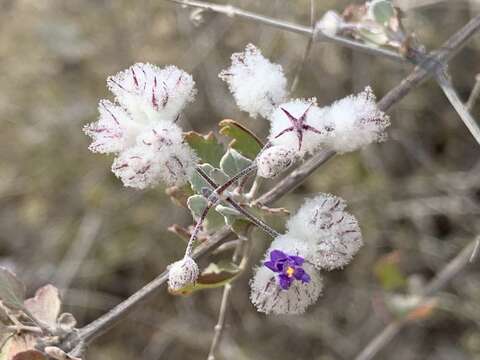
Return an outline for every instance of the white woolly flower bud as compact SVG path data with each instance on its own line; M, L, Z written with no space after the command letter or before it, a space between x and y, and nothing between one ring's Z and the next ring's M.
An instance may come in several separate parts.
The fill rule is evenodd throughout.
M88 124L84 127L84 132L94 140L89 147L92 152L107 153L116 153L121 151L134 144L137 136L142 128L140 124L134 122L130 114L121 107L112 103L107 100L101 100L98 107L100 115L99 121Z
M152 186L158 183L159 179L159 171L158 167L154 166L155 162L154 163L155 154L146 146L139 145L131 148L121 153L114 161L112 165L112 172L119 178L120 178L125 186L140 189L144 189Z
M110 90L116 95L116 99L122 106L128 110L137 121L145 123L161 120L173 121L188 102L193 101L196 91L194 87L195 83L190 75L174 66L168 66L162 69L154 65L150 64L136 63L131 67L108 78L107 83Z
M168 66L162 69L150 64L137 63L126 70L108 78L107 82L110 89L116 96L119 106L103 99L99 103L100 119L96 122L85 126L84 132L94 139L89 149L96 152L119 154L112 166L112 170L126 186L142 189L156 185L162 180L168 185L183 185L190 177L198 160L196 154L183 140L182 130L174 121L187 102L192 101L196 91L192 77L174 66Z
M154 186L163 180L168 186L180 186L186 183L190 178L193 172L198 159L194 151L186 144L183 141L181 130L176 124L163 122L159 125L146 131L138 136L137 141L137 145L121 153L119 157L115 160L112 167L112 171L121 179L125 186L141 189Z
M283 234L273 241L261 266L256 269L254 276L250 282L251 291L250 298L252 303L259 312L278 314L300 314L305 312L306 308L317 300L323 287L321 275L306 258L308 254L306 245L302 241Z
M231 66L219 74L220 78L228 83L229 88L233 95L238 106L242 111L246 111L254 118L258 115L264 117L268 117L277 105L285 100L288 94L287 87L287 81L285 77L281 66L270 62L269 60L262 56L261 52L252 44L248 44L244 52L234 53L231 58L232 62Z
M310 248L311 260L318 269L325 269L330 270L343 267L348 264L359 250L363 244L361 233L358 223L354 216L345 211L346 204L344 200L338 197L328 194L321 194L311 199L307 200L297 212L287 222L288 235L296 237L306 242Z
M271 126L269 139L272 144L277 145L281 145L293 150L301 157L308 153L312 153L322 145L331 130L327 125L323 118L325 110L318 107L316 103L316 98L310 99L297 99L280 105L274 112L270 118Z
M190 179L195 169L198 159L197 155L195 153L188 145L182 143L180 144L174 144L170 151L162 162L162 170L160 173L162 180L169 186L182 186Z
M316 30L320 30L324 34L330 36L335 36L341 29L344 22L341 16L337 12L330 10L325 13L322 17L316 24Z
M283 146L273 146L268 148L260 153L257 158L256 161L258 167L257 174L262 177L267 178L272 178L278 175L284 171L288 168L295 162L296 158L296 154L294 150Z
M339 153L343 153L353 151L365 146L373 142L380 142L385 140L386 136L385 130L390 124L389 117L377 107L375 96L369 86L364 91L356 95L351 95L332 104L324 114L324 120L328 127L331 127L333 130L328 138L327 145L333 150Z
M198 266L194 260L191 257L187 256L180 260L175 262L168 266L169 273L168 274L168 287L171 292L176 292L189 285L195 284L196 281L199 275L199 270Z

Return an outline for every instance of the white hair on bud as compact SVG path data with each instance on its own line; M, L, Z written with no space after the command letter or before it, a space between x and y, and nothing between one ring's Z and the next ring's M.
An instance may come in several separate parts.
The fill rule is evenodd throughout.
M246 111L254 118L259 115L263 117L268 117L277 105L285 101L288 95L287 86L287 81L280 65L272 63L262 55L260 51L253 44L248 44L244 52L234 53L231 58L232 62L231 66L219 74L220 78L228 83L229 88L233 95L238 106L242 111Z
M320 195L306 201L300 208L295 215L291 216L287 223L288 235L295 237L304 241L309 245L311 257L309 257L318 269L325 269L330 270L343 267L348 264L359 250L363 244L361 232L358 222L354 216L345 211L346 205L345 201L338 197L328 194L318 194Z
M275 177L284 171L292 165L295 161L297 156L295 151L291 149L284 146L273 146L266 149L259 154L256 160L257 165L258 169L257 172L258 176L265 178L271 178Z
M364 91L356 95L351 95L332 104L324 114L324 120L327 125L333 129L330 136L328 137L327 146L339 153L343 153L353 151L363 147L373 142L380 142L385 140L387 136L385 130L390 124L389 117L379 109L376 103L376 99L370 87L366 87Z
M193 101L196 92L195 85L191 75L171 65L164 68L160 68L152 64L136 63L129 68L112 76L107 79L107 83L109 88L115 95L118 102L125 108L132 113L132 116L141 122L155 122L159 120L173 121L188 102Z
M171 292L176 292L187 286L195 284L199 275L199 269L197 264L191 257L187 256L182 259L173 263L168 266L168 287Z
M269 140L273 145L280 145L292 150L300 157L304 157L308 153L312 154L321 147L325 140L329 135L330 129L323 120L325 109L317 107L316 98L310 99L297 99L280 105L274 112L270 118L271 126Z
M336 12L332 10L328 10L316 24L316 30L320 30L324 34L330 36L335 36L341 29L344 22L341 16Z
M84 128L84 132L93 139L89 147L92 152L105 153L117 153L133 145L138 134L141 130L141 126L133 121L130 114L121 107L112 103L106 99L99 102L99 110L100 116L98 121L88 124Z
M251 291L250 296L251 301L258 311L268 314L300 314L304 313L308 306L316 302L321 293L323 286L322 278L319 272L311 264L305 264L303 267L310 276L310 282L304 283L297 281L293 282L288 291L280 288L273 272L264 266L256 268L255 273L250 282Z
M162 68L149 64L138 63L125 70L107 79L108 88L115 94L117 105L105 99L100 101L99 106L100 117L98 121L84 126L84 132L94 139L89 148L95 152L119 154L112 166L112 171L121 179L125 186L141 189L154 186L162 181L169 185L183 185L190 177L198 160L194 151L183 141L182 129L174 122L185 105L194 99L195 91L193 77L172 65Z

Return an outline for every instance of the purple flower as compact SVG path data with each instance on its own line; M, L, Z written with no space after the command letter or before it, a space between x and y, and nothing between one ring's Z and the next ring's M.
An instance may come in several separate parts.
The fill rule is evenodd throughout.
M304 258L299 256L289 255L279 250L272 250L270 253L270 260L263 263L265 266L274 272L279 274L278 277L280 287L285 290L288 290L292 284L294 280L302 281L302 283L306 283L310 282L310 277L301 266L304 264Z

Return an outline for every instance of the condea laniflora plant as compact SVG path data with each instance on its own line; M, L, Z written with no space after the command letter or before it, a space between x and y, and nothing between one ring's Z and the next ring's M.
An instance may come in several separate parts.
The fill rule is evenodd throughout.
M240 234L250 225L237 226L243 222L258 224L274 238L262 262L256 269L251 282L251 301L258 311L277 314L296 314L304 312L320 295L322 288L321 271L340 268L348 264L362 246L362 238L360 228L355 217L345 211L346 205L344 200L330 194L318 194L307 201L287 222L287 232L283 235L270 228L247 207L238 205L245 202L247 176L254 172L260 177L273 178L285 171L293 164L319 151L332 150L341 153L353 151L374 142L384 141L390 120L376 105L374 93L368 86L362 93L348 96L327 106L320 107L315 98L293 98L287 88L288 82L281 66L264 57L259 49L250 43L243 52L234 53L231 58L231 65L218 75L226 82L239 108L254 118L263 118L270 123L270 133L266 142L253 157L232 148L228 149L217 164L202 156L203 149L194 144L181 130L177 120L183 107L192 100L196 91L191 76L173 66L162 68L147 64L138 63L108 79L108 86L115 96L115 104L104 99L100 103L100 120L86 126L84 131L93 139L91 151L116 154L112 170L126 186L141 189L158 185L159 181L179 187L188 182L193 193L187 201L196 221L195 227L189 230L190 238L184 257L169 266L169 290L174 293L187 293L195 290L201 271L191 256L198 237L206 238L215 227L211 211L224 218L224 222ZM201 181L210 181L220 186L216 187ZM244 133L253 138L243 125Z
M385 140L389 119L379 107L372 89L368 87L360 93L349 95L329 105L319 104L316 98L297 98L288 88L288 81L281 66L264 57L258 48L249 43L245 49L232 55L231 64L218 75L227 84L239 109L249 114L253 121L267 121L270 126L269 136L263 142L244 125L232 120L225 120L220 123L221 133L232 140L226 148L211 134L204 135L194 132L184 132L180 126L182 110L196 97L195 83L191 75L173 65L162 67L150 64L138 63L107 79L107 83L114 96L113 100L101 100L99 104L99 120L84 127L85 133L93 139L90 148L93 152L114 155L112 171L126 187L140 190L164 185L176 203L188 207L192 213L195 225L187 228L176 226L172 228L176 234L188 240L184 257L172 262L167 271L104 315L80 329L76 329L73 315L60 312L61 306L57 290L49 286L39 289L35 297L24 300L25 290L12 273L0 268L2 284L8 283L8 292L1 292L0 320L7 319L15 334L19 331L27 332L28 336L14 336L7 340L7 358L14 356L19 341L26 344L24 353L42 360L46 354L55 359L75 359L83 354L83 345L90 342L167 280L171 294L188 294L201 289L224 287L224 298L231 284L246 267L253 226L271 235L272 240L262 260L254 266L249 299L258 311L269 314L301 314L317 301L323 289L322 272L346 267L363 245L360 226L354 215L348 213L346 201L334 195L321 193L309 196L287 221L285 234L279 233L263 221L263 214L283 214L285 209L271 209L255 201L261 178L275 179L283 173L289 179L288 170L310 157L325 153L344 153L357 150L371 143ZM328 11L316 25L315 30L333 38L339 35L353 47L415 63L421 54L413 39L403 32L398 11L388 0L374 0L361 5L350 6L343 14ZM215 238L226 226L238 237L224 245L234 244L234 256L218 247L218 254L228 254L228 258L200 267L195 259L203 244ZM387 109L394 102L390 96L388 105L382 100L382 109ZM212 354L218 339L217 334L212 343Z

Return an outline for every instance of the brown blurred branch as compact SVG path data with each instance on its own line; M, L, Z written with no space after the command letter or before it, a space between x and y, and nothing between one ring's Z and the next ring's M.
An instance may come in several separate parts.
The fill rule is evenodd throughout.
M418 66L397 86L386 94L380 101L378 105L384 111L389 109L423 81L432 75L437 68L444 65L464 46L466 42L480 27L480 16L476 16L449 39L440 49L429 54L424 62ZM159 288L168 280L168 270L163 273L132 295L96 320L82 328L63 342L62 347L67 351L73 349L80 343L87 344L111 328L146 300L152 297ZM318 154L307 161L277 184L273 189L260 197L257 201L268 205L277 200L301 184L314 171L334 155L332 152ZM232 232L225 228L197 248L192 257L196 258L219 246ZM185 4L185 1L171 0L178 3ZM188 3L200 3L190 1ZM307 29L310 34L311 29ZM233 11L232 15L237 14Z
M423 56L423 54L417 52L413 57L408 58L404 57L393 51L367 45L360 42L351 40L342 36L324 34L319 28L314 26L309 28L302 25L292 23L265 16L231 6L232 5L220 5L202 1L190 0L166 0L184 6L193 7L224 14L230 17L239 16L260 23L276 27L285 30L309 36L310 38L300 69L303 65L314 41L329 41L356 50L362 51L377 56L385 57L395 61L423 66L430 67L438 67L442 62L435 62L435 56ZM463 104L447 77L442 75L443 68L435 73L434 77L449 101L457 112L468 129L480 145L480 128L469 112L469 108ZM297 76L292 85L293 90L296 86ZM310 13L313 14L313 8Z
M476 239L463 248L463 250L453 259L428 283L420 294L425 299L429 296L434 295L442 289L470 263L470 259L478 240ZM412 309L404 318L395 320L390 323L376 336L368 344L354 360L370 360L392 340L402 329L408 322L407 315L416 310ZM417 309L425 304L425 301L420 301L418 306L415 308Z

